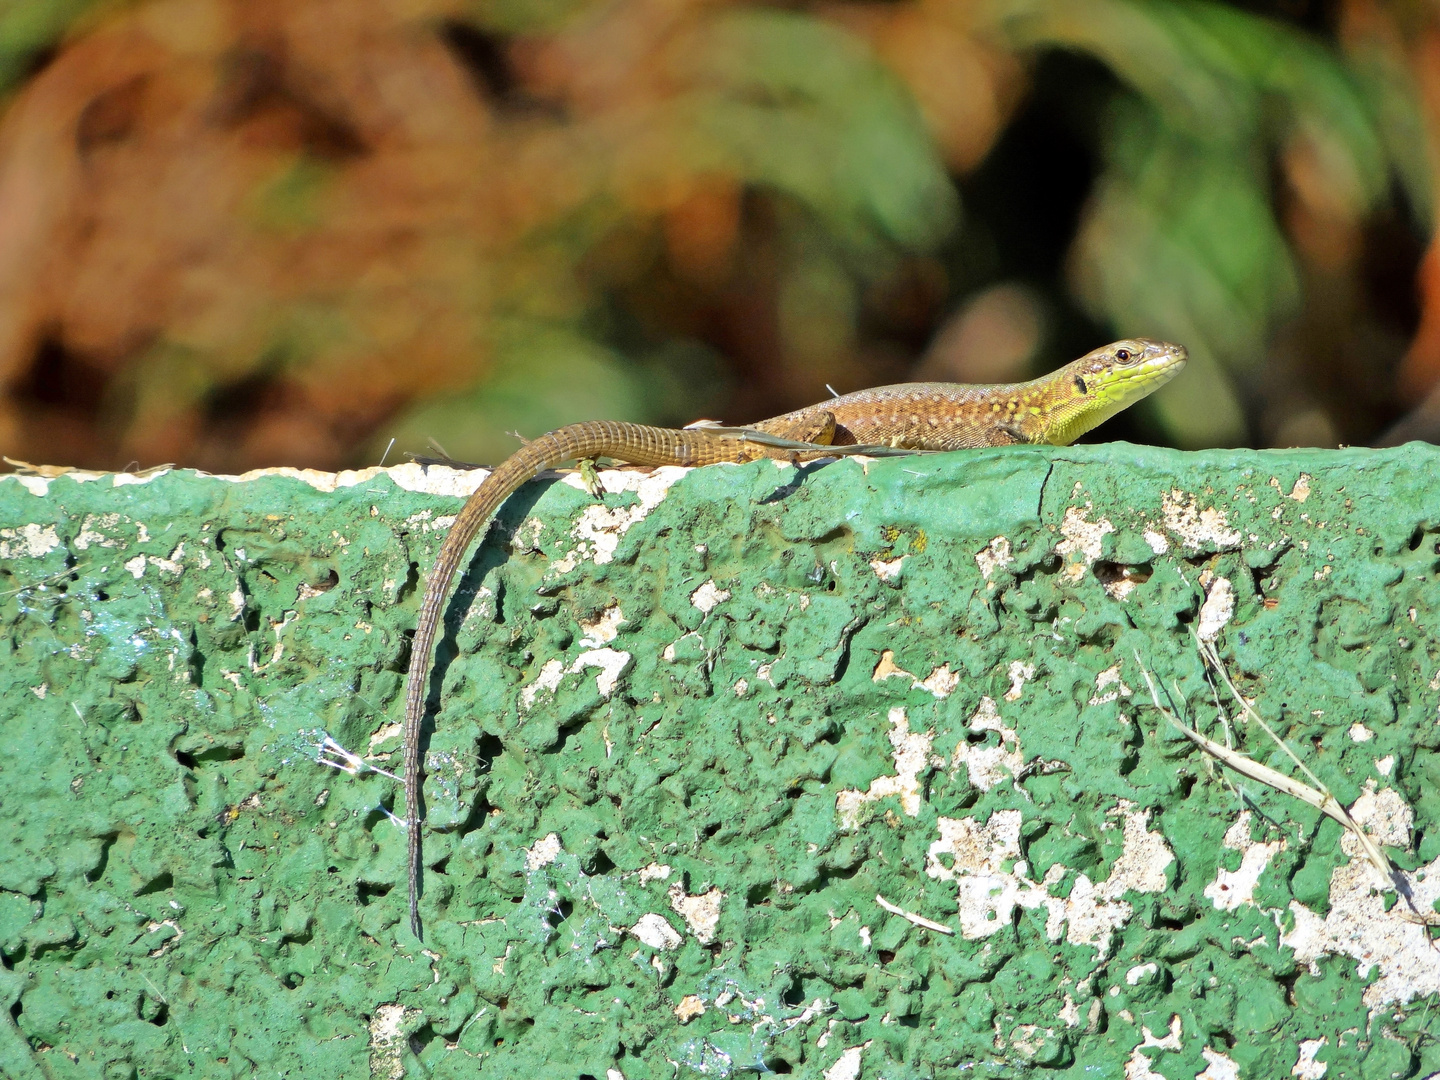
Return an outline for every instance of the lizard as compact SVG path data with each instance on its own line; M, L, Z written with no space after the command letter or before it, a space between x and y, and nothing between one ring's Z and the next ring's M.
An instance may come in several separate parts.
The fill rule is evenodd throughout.
M612 458L635 465L696 466L770 458L795 461L877 450L930 451L1018 444L1066 445L1166 382L1181 371L1188 357L1184 346L1137 337L1111 343L1033 381L1014 384L905 383L854 392L739 429L703 425L672 429L618 421L591 421L564 426L528 442L493 470L467 499L453 523L429 573L411 647L402 739L407 841L410 926L417 939L423 940L417 904L422 876L419 739L425 713L433 650L451 583L464 556L506 498L539 473L569 460Z

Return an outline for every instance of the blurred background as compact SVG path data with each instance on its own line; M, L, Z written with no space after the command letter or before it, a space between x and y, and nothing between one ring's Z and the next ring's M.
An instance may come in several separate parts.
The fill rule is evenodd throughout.
M279 464L336 468L438 448L462 460L497 462L527 436L579 419L751 421L852 389L915 378L998 383L1029 378L1123 334L1182 341L1193 359L1182 378L1099 433L1188 447L1377 444L1440 435L1440 249L1431 249L1440 128L1440 4L1430 0L898 0L764 4L658 0L0 0L0 452L26 461L110 469L175 462L223 472Z

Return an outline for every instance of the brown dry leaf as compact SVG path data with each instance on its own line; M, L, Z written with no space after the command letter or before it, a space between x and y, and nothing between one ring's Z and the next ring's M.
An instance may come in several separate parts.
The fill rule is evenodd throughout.
M147 6L119 18L63 51L21 94L0 127L0 201L15 209L0 221L0 378L23 385L27 367L48 350L49 383L6 403L0 421L7 445L32 454L37 447L93 461L176 459L235 468L279 460L338 463L358 434L410 396L472 376L485 300L460 287L482 278L496 232L481 196L495 151L490 114L444 45L372 0L294 4L200 0Z

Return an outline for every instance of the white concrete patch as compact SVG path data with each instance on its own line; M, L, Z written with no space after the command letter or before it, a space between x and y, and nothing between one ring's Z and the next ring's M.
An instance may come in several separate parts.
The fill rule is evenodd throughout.
M614 640L618 634L619 628L626 620L618 603L612 603L594 620L590 622L581 621L579 625L583 635L581 642L583 646L596 647L605 645Z
M1220 910L1233 911L1246 904L1253 903L1253 893L1259 878L1275 855L1287 848L1285 839L1264 843L1250 840L1251 811L1245 809L1227 831L1222 842L1224 847L1242 852L1242 865L1234 872L1218 869L1216 880L1205 887L1204 894Z
M1322 1080L1328 1070L1328 1063L1315 1060L1318 1053L1328 1042L1328 1036L1316 1039L1304 1040L1299 1043L1297 1060L1291 1071L1291 1075L1303 1080Z
M1377 875L1351 834L1342 835L1342 850L1351 860L1332 872L1329 891L1330 909L1323 919L1293 899L1288 907L1295 920L1294 930L1280 934L1280 944L1294 949L1297 961L1309 965L1317 975L1316 961L1324 954L1348 955L1356 960L1358 976L1366 979L1377 966L1381 975L1365 989L1361 998L1372 1013L1440 992L1440 961L1424 926L1406 918L1407 905L1403 897L1387 913L1383 896L1376 889ZM1409 847L1414 813L1392 788L1376 792L1372 779L1349 811L1381 846ZM1440 862L1439 858L1404 875L1416 909L1425 914L1440 896Z
M543 692L553 694L565 672L563 662L557 659L550 659L542 666L541 671L534 681L521 689L519 699L521 711L527 711L533 707L539 695Z
M988 696L983 698L968 725L971 732L992 731L1000 735L1000 745L992 747L973 745L963 738L956 745L950 764L952 772L962 766L966 768L971 784L983 791L989 791L1005 780L1017 775L1024 762L1016 731L1008 727L1000 716L995 701Z
M708 580L692 593L690 600L692 606L705 614L709 614L715 607L731 598L732 594L729 590L723 590L717 587L713 580Z
M1014 562L1011 544L1008 538L1000 535L991 540L987 547L975 555L975 560L984 578L988 581L996 570L1005 568Z
M603 698L608 698L616 687L619 679L631 662L633 656L629 652L605 648L582 652L567 671L578 674L583 669L593 667L599 669L596 678L597 689Z
M107 513L102 515L89 514L83 519L81 529L74 542L76 550L87 550L91 545L110 548L119 546L120 542L118 538L108 535L100 530L114 530L119 524L122 516L117 513Z
M938 699L943 699L949 696L959 684L960 674L951 671L948 662L932 670L923 681L895 664L893 651L885 649L872 674L872 682L882 682L890 678L901 677L911 680L911 689L925 689Z
M1159 969L1158 965L1152 962L1132 967L1127 972L1125 977L1127 985L1136 986L1148 975L1157 973Z
M959 673L952 672L947 662L936 668L923 680L916 682L916 687L925 689L938 699L943 699L947 697L955 690L959 683L960 677Z
M870 1040L860 1045L848 1048L843 1051L835 1063L822 1074L825 1080L857 1080L860 1074L862 1052L871 1045L874 1040Z
M682 1025L703 1014L705 1010L703 1000L697 995L692 994L684 996L674 1010L674 1014Z
M1059 530L1064 538L1056 547L1056 552L1063 556L1079 554L1080 560L1069 561L1061 573L1071 583L1078 582L1084 575L1085 570L1099 558L1102 552L1103 536L1116 531L1115 527L1108 519L1102 518L1095 522L1086 521L1085 511L1093 508L1093 504L1087 503L1084 509L1075 506L1067 507Z
M1206 1068L1196 1076L1195 1080L1242 1080L1238 1064L1223 1053L1212 1050L1206 1046L1200 1051L1207 1062Z
M601 566L611 561L622 537L631 527L644 519L665 497L671 487L688 473L688 469L676 466L663 466L646 473L629 470L608 470L597 475L601 486L609 493L634 491L640 500L632 506L612 508L597 504L586 506L570 532L579 544L552 564L552 571L565 573L586 560ZM568 474L561 481L584 491L584 481L576 474Z
M724 895L716 886L702 894L688 895L680 884L670 886L668 893L672 909L683 918L691 932L702 945L708 945L713 942L718 925L721 905Z
M1122 681L1120 674L1120 664L1117 664L1101 672L1096 676L1096 692L1087 703L1091 706L1099 706L1118 700L1122 697L1132 697L1134 692ZM1108 689L1112 686L1116 689Z
M1134 909L1120 898L1128 890L1157 893L1166 887L1165 869L1174 858L1161 834L1147 831L1148 813L1123 800L1109 815L1124 817L1124 846L1107 879L1096 885L1084 873L1078 875L1067 898L1051 896L1048 888L1064 878L1065 868L1056 863L1038 883L1028 877L1028 864L1021 858L1019 840L1022 817L1020 810L997 810L983 826L974 819L937 818L940 839L931 844L926 857L926 874L935 880L955 881L962 934L969 939L983 938L1009 926L1015 907L1047 909L1046 933L1049 939L1094 946L1102 960L1108 953L1112 933L1127 923ZM939 859L943 854L952 859L949 868Z
M884 560L877 558L870 560L869 565L881 581L892 582L899 579L902 573L904 560L910 556L906 555L889 560Z
M1200 510L1195 496L1173 489L1162 497L1162 513L1166 529L1181 541L1182 545L1194 551L1211 544L1221 550L1230 550L1240 546L1243 534L1229 526L1227 517L1223 511L1213 507Z
M1004 696L1004 700L1011 702L1018 700L1022 696L1025 683L1034 678L1037 669L1033 664L1021 661L1012 661L1009 666L1008 672L1010 680L1010 687Z
M632 659L632 653L606 648L599 648L581 653L568 668L559 659L547 660L537 677L520 690L519 701L521 712L529 712L542 693L553 695L565 674L578 674L587 668L598 668L595 685L603 698L609 697Z
M1155 1047L1177 1051L1182 1050L1180 1017L1176 1015L1171 1018L1169 1033L1160 1037L1155 1036L1148 1027L1141 1027L1143 1042L1132 1050L1131 1058L1127 1061L1124 1074L1125 1080L1166 1080L1163 1076L1150 1069L1150 1058L1141 1051L1147 1048Z
M526 869L532 871L542 868L554 862L562 850L562 846L557 834L552 832L543 838L536 841L532 847L526 849Z
M0 528L0 559L10 560L24 557L39 558L58 548L61 543L54 525L41 525L35 522L15 528Z
M851 789L840 792L835 799L842 829L850 830L856 828L866 805L890 796L898 797L903 811L912 817L918 814L921 802L919 774L927 766L933 735L929 733L911 733L905 709L897 705L888 712L892 728L888 736L894 750L896 775L875 778L866 792Z
M1205 601L1200 610L1197 629L1197 635L1202 642L1213 642L1233 617L1235 608L1235 593L1232 583L1224 577L1216 577L1210 584Z
M644 944L661 951L667 951L679 948L683 941L682 937L661 915L650 913L641 917L631 929L632 935Z

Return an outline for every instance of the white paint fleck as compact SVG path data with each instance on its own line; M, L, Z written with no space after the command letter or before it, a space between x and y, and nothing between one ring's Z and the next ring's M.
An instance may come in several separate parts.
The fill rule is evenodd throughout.
M637 876L639 882L642 886L652 881L668 879L672 869L669 865L661 864L652 862L638 871Z
M677 949L684 942L682 937L661 915L654 913L648 913L640 918L630 931L635 938L654 949L665 951Z
M731 591L718 588L713 580L708 580L692 593L690 599L691 605L705 614L709 614L715 607L731 598Z
M1351 724L1348 730L1348 733L1353 742L1360 743L1371 740L1374 736L1374 732L1358 722Z
M1011 544L1008 538L998 535L981 551L975 555L975 559L984 579L989 580L996 570L1005 568L1014 562Z
M1395 763L1395 759L1394 755L1387 755L1375 761L1375 769L1381 776L1389 777L1393 770Z
M1205 601L1201 608L1198 621L1197 635L1202 642L1213 642L1233 617L1235 608L1235 593L1232 583L1224 577L1215 577L1210 584Z
M1217 868L1216 880L1206 886L1203 892L1218 910L1233 911L1244 905L1254 903L1253 894L1259 879L1275 855L1288 848L1284 838L1263 844L1250 839L1251 811L1245 809L1224 835L1223 847L1242 852L1242 864L1235 872Z
M1169 541L1163 534L1147 528L1141 535L1154 554L1159 555L1165 555L1170 549Z
M140 580L143 575L146 563L145 555L137 555L122 564L124 569L131 573L136 580Z
M921 802L919 774L926 767L933 737L931 733L911 733L905 709L900 705L889 710L888 718L891 725L889 736L894 752L896 775L875 778L865 792L851 789L838 792L836 806L842 828L848 830L856 828L866 805L891 796L898 797L903 812L912 817L918 814Z
M724 895L716 886L704 893L696 895L688 895L680 884L670 886L668 893L672 909L684 919L691 932L702 945L708 945L713 942L718 925L721 905Z
M1291 492L1285 497L1300 503L1304 503L1311 493L1311 482L1313 478L1309 474L1301 473L1293 486Z
M543 838L536 841L532 847L526 849L526 870L533 871L553 863L563 849L557 833L552 832Z

